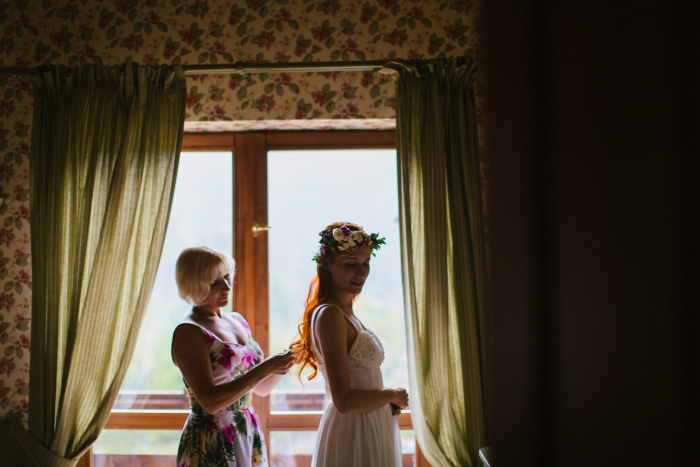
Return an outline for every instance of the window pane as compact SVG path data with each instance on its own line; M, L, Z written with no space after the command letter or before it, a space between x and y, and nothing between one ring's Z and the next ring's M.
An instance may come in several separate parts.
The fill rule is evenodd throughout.
M416 465L415 453L416 449L416 445L415 438L413 430L402 430L400 433L401 439L402 467L412 467Z
M277 467L307 467L311 465L311 461L316 441L316 431L272 431L270 434L269 447L270 445L270 465Z
M115 408L177 408L188 407L180 372L172 362L170 351L172 332L191 307L179 297L175 280L175 263L183 248L199 245L206 245L231 254L233 242L232 217L233 210L232 173L232 154L228 152L182 152L170 217L161 259L150 301L143 320L133 358L125 378ZM166 390L176 391L156 396L147 391L159 391Z
M402 452L404 455L407 454L415 455L416 447L415 435L413 430L401 430L400 432L401 440Z
M316 263L311 260L318 246L318 232L333 221L357 222L371 232L377 232L388 240L372 261L371 274L354 308L359 319L379 336L383 343L386 355L382 368L385 387L408 387L407 362L400 263L396 150L307 150L303 151L268 151L268 220L272 228L268 233L270 297L270 352L276 352L288 347L295 334L310 282L316 271ZM320 375L311 382L304 378L305 387L300 384L294 368L282 381L271 399L271 410L322 410L328 400L324 398L325 383Z
M157 466L174 465L181 433L177 430L107 430L102 431L99 437L93 445L93 467L121 466Z

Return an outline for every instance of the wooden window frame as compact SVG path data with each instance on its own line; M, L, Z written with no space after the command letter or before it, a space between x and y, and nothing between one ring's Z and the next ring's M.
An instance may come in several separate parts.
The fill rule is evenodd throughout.
M249 323L258 342L266 355L269 353L269 328L268 324L269 296L267 267L268 261L267 234L253 236L252 229L253 221L260 225L267 225L267 152L271 150L330 149L395 149L395 130L340 131L248 132L226 133L187 133L183 136L182 151L230 151L234 152L233 163L234 192L233 251L238 267L238 286L233 288L233 308L240 311ZM190 411L186 410L112 410L104 429L130 429L181 430ZM321 412L270 412L269 397L254 396L253 402L266 438L270 438L270 431L317 431L322 416ZM413 429L409 412L398 415L399 428L403 430ZM430 467L417 443L415 465L419 467ZM78 465L82 467L92 467L92 448L81 459Z

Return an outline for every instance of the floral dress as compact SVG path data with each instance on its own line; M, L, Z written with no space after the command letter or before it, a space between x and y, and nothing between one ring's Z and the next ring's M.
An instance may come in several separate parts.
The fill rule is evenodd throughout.
M199 403L185 381L186 390L191 406L191 410L184 427L177 454L177 467L187 466L230 467L267 466L265 439L254 409L251 404L252 394L248 393L228 407L212 414L206 412ZM263 355L261 348L252 338L248 324L240 314L234 312L234 317L242 323L248 332L248 340L246 345L222 341L203 327L199 326L208 336L210 343L209 353L215 384L220 384L237 378L262 361ZM184 324L197 325L189 322Z

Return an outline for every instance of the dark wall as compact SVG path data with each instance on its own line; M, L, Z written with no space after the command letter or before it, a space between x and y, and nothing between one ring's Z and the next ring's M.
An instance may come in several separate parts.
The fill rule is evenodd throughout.
M628 2L628 7L613 6L608 2L541 2L492 0L485 2L489 131L492 276L493 294L488 323L488 435L495 452L495 466L700 466L698 425L700 314L698 258L700 183L699 105L698 32L698 4Z

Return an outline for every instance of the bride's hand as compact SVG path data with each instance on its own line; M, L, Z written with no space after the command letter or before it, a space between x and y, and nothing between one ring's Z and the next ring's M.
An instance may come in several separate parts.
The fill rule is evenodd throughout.
M394 403L390 403L391 411L392 411L392 415L395 416L399 415L401 412L401 408L395 404Z
M403 409L407 407L408 403L408 394L404 388L398 388L394 390L394 398L391 402L392 404L397 406L399 409Z

